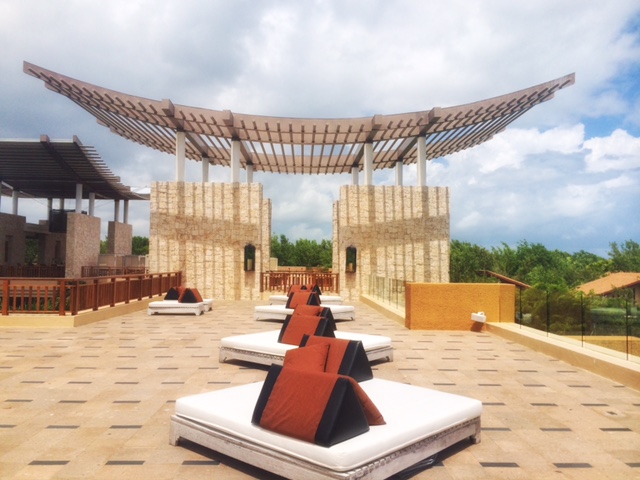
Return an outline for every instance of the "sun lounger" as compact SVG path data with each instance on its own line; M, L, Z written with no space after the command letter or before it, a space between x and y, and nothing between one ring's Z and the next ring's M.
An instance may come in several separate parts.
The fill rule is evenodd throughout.
M371 426L367 432L328 447L318 445L268 430L251 422L255 407L262 390L263 381L180 398L176 401L175 414L171 417L170 444L177 445L184 439L231 457L291 479L385 479L467 438L476 443L480 441L480 419L483 405L478 400L420 387L374 378L359 384L384 417L386 424Z
M213 299L203 299L195 288L188 288L180 287L178 288L171 288L167 293L164 299L161 301L150 302L148 306L148 315L159 314L189 314L200 315L212 309Z
M219 361L223 363L230 360L238 360L265 365L277 364L282 365L285 353L291 349L297 348L297 346L278 342L280 330L262 332L226 337L221 339L219 355ZM370 362L380 360L393 361L393 348L389 337L336 330L334 333L336 338L361 341Z
M284 305L266 305L262 306L256 306L254 309L254 320L263 320L284 321L288 315L292 314L294 310L293 308L288 308ZM320 305L325 306L331 310L335 321L351 321L355 320L355 307L342 305Z
M149 303L148 308L148 315L161 314L187 314L200 315L205 312L205 308L204 303L200 302L196 303L180 303L176 301L157 301Z
M319 295L320 303L323 305L342 305L344 299L340 296L324 295ZM287 295L271 295L269 298L269 305L285 305L290 297Z
M254 307L254 320L267 320L284 321L288 315L293 314L294 310L297 305L311 305L325 307L330 309L335 321L346 321L355 320L355 307L342 305L321 305L319 296L315 291L303 290L290 293L286 305L266 305Z
M290 286L288 293L285 295L271 295L269 298L269 305L286 305L289 301L291 294L301 291L306 291L318 293L320 304L327 305L341 305L343 301L342 296L322 295L320 288L315 284L307 285L295 284Z

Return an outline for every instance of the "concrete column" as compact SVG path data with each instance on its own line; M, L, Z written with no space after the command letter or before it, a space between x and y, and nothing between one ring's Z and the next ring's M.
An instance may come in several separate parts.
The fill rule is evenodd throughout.
M76 185L76 199L75 212L77 213L81 213L82 211L82 198L83 188L82 184L78 183Z
M117 222L119 221L120 211L120 201L118 200L114 200L114 221Z
M88 212L90 216L95 216L95 194L94 192L90 192L89 195L89 210Z
M364 182L363 180L364 185L372 185L373 158L373 143L368 142L364 144L364 173L363 171Z
M402 186L403 184L403 162L404 161L400 160L396 162L395 174L396 184L398 186Z
M246 177L247 183L253 183L253 178L254 168L253 164L248 164L246 170L247 179Z
M231 146L231 183L239 182L240 173L240 169L241 145L239 140L233 140Z
M19 191L14 189L12 192L12 214L14 215L18 215L18 205Z
M426 136L418 136L417 139L417 178L418 186L426 186L426 149Z
M123 222L124 224L128 224L129 203L129 202L128 198L127 200L124 200L124 207Z
M51 219L51 211L53 207L53 200L52 198L48 198L47 201L47 219L50 223Z
M202 161L202 182L204 183L208 183L209 181L209 166L210 166L208 157L203 157L201 161Z
M186 143L185 132L178 131L176 134L176 182L183 182L185 175L186 149Z
M359 183L359 171L357 166L353 166L355 167L352 167L352 184L354 185L358 185Z

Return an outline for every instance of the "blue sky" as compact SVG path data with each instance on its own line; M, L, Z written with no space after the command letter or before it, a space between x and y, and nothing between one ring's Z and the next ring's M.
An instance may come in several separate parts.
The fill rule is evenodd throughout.
M451 0L447 2L424 0L247 1L189 0L126 0L96 1L0 0L0 42L6 46L0 59L0 138L37 138L44 133L55 139L69 139L74 135L95 148L110 169L135 190L148 188L155 181L174 180L174 158L120 138L96 123L94 118L69 100L45 89L42 83L22 72L23 60L110 89L154 99L170 98L174 103L254 114L307 117L354 117L409 112L463 104L511 92L575 72L577 84L558 93L554 99L531 110L500 135L480 146L428 163L427 184L451 188L451 238L489 247L526 241L570 252L584 250L606 256L611 242L640 241L640 1L540 0L535 2ZM273 206L273 232L291 238L331 239L332 204L338 199L340 185L351 183L351 176L299 176L256 174ZM136 235L149 235L149 205L133 204L129 217ZM21 201L19 212L33 222L46 216L46 200ZM394 171L378 171L373 175L375 184L394 184ZM187 180L200 181L200 165L188 161ZM213 181L228 182L231 173L224 169L212 169ZM98 204L98 214L109 220L113 214L112 202ZM416 185L414 167L404 167L404 185ZM1 211L8 212L12 202L2 201Z

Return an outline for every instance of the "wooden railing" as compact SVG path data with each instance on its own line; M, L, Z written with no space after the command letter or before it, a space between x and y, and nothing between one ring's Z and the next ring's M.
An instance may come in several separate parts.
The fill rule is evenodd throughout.
M0 278L8 277L33 278L63 278L65 275L65 265L0 265Z
M142 274L147 273L147 268L143 266L112 267L104 266L83 266L81 269L81 277L95 277L116 276L138 274Z
M291 285L302 285L317 284L322 292L330 292L339 293L339 274L320 272L273 271L263 273L261 277L261 282L260 291L272 291L287 292Z
M180 286L182 282L182 272L125 275L94 277L77 279L7 278L1 279L0 304L2 315L17 314L40 314L77 315L80 311L95 310L107 306L112 307L120 303L128 303L133 300L141 300L165 293L172 287Z

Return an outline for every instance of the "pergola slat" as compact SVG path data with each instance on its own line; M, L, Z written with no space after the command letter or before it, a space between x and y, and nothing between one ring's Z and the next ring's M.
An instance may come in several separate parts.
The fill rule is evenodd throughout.
M416 160L416 137L427 136L427 159L433 159L475 146L489 139L531 108L552 98L556 92L575 83L574 74L512 93L464 105L406 113L357 118L331 119L272 117L177 105L168 100L158 101L124 94L73 79L25 62L24 72L42 80L47 88L67 97L96 117L100 123L126 138L167 153L174 153L175 131L182 130L188 134L186 157L195 161L205 158L214 165L230 166L231 140L241 140L241 165L252 164L255 171L278 173L350 173L353 168L361 168L363 152L358 146L368 141L374 142L373 169L392 168L398 160L413 164Z

